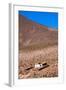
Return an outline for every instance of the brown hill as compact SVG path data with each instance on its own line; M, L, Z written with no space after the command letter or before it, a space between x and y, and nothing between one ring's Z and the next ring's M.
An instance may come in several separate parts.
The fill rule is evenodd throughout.
M54 45L58 44L58 31L57 31L53 29L51 29L45 26L39 24L35 22L30 20L27 18L23 16L19 15L19 49L21 50L25 49L24 50L28 49L31 50L37 49L41 48L39 49L46 47L47 46Z

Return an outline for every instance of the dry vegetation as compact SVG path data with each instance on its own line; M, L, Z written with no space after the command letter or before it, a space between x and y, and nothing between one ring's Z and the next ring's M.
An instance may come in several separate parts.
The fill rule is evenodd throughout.
M20 79L29 78L33 78L48 77L57 77L58 75L58 31L56 30L51 29L51 31L48 27L44 26L41 25L30 20L23 16L20 16L19 14L19 57L18 61L19 65L17 66L19 67L18 74L18 78ZM35 68L34 67L36 63L42 63L40 64L44 63L44 62L48 64L48 67L44 68L40 70L39 70ZM31 67L31 69L27 69L29 68ZM34 26L34 30L33 28Z
M57 46L58 45L54 45L54 46L47 47L43 49L40 50L28 51L27 52L25 51L22 52L22 50L19 54L19 78L33 78L48 77L54 77L58 76L58 56L56 55L58 55L57 51L58 53L57 49L58 51ZM41 70L40 70L33 68L29 70L25 70L29 67L34 67L35 63L44 63L42 62L47 62L47 63L49 66L48 67Z

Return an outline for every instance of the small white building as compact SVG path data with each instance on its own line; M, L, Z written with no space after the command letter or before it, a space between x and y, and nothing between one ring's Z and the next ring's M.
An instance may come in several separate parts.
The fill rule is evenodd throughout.
M35 64L35 68L38 69L43 67L43 65L39 63L37 64Z

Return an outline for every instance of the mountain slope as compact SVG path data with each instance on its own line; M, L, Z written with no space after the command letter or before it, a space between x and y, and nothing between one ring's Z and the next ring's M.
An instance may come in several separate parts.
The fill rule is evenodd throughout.
M35 22L30 20L27 18L23 16L19 15L19 48L20 50L25 49L23 50L28 49L26 50L30 49L28 50L43 48L47 46L53 45L57 45L58 43L58 31L57 31L53 29L51 29L45 26L39 24Z

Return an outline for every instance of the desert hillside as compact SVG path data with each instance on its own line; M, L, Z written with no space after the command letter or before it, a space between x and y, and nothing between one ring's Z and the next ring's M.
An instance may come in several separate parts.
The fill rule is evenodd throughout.
M58 32L56 30L50 29L48 27L40 25L41 24L37 24L37 23L30 20L23 16L19 15L19 46L20 50L25 48L26 49L33 49L42 48L48 46L57 44L58 40Z
M18 59L19 65L18 64L19 68L18 78L20 79L29 78L33 78L48 77L57 77L58 75L58 31L53 29L54 28L50 28L46 26L44 26L33 21L25 17L26 16L19 15L19 61ZM35 68L35 64L38 64L39 63L45 66L41 67L43 68L37 69Z

